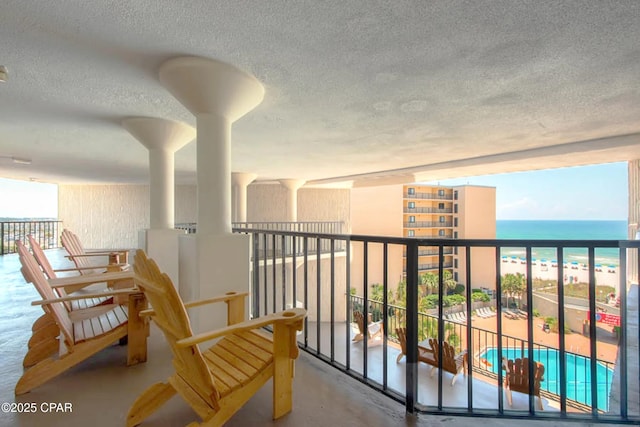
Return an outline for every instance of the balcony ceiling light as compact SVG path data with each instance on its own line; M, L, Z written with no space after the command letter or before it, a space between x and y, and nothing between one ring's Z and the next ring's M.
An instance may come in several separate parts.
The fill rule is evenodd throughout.
M32 160L27 158L23 158L11 156L0 155L0 159L6 159L11 160L14 164L29 165L32 163Z

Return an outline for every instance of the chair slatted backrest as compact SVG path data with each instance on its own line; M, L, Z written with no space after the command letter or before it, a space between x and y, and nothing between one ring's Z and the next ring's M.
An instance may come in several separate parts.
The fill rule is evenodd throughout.
M517 358L514 360L508 360L507 363L508 371L505 380L510 390L528 394L529 392L529 358ZM543 364L534 361L534 385L533 390L535 396L539 396L540 392L541 383L543 380L545 369Z
M78 256L86 253L84 248L77 235L69 230L65 229L62 232L60 237L62 245L70 255L75 256L71 259L78 268L84 268L93 267L89 258L90 257ZM80 274L92 274L96 271L90 270L80 270Z
M458 365L456 361L456 356L455 349L448 342L444 341L442 343L442 368L447 371L453 373L457 373L458 369ZM429 343L433 351L434 356L437 364L438 363L439 351L439 343L437 339L430 338Z
M406 347L406 328L402 327L400 328L396 328L396 331L401 348L402 354L407 354Z
M48 279L53 279L57 278L56 274L44 252L38 242L34 239L32 235L28 235L29 243L32 252L34 257L44 273ZM67 293L63 287L55 288L55 293L57 293L59 297L66 297ZM70 300L64 303L68 311L71 311L72 307Z
M365 324L364 317L363 313L359 311L354 311L353 314L354 319L359 329L360 333L364 335L365 334L367 333L367 325Z
M220 396L212 376L197 345L181 348L176 345L176 341L193 336L193 335L186 309L171 280L166 274L161 272L154 260L148 258L143 250L137 250L134 260L134 270L136 274L136 283L144 292L154 311L152 318L163 332L170 346L174 356L174 364L177 374L183 378L198 394L201 398L215 409L219 409L218 401Z
M43 299L57 299L58 297L53 291L47 282L45 277L36 260L21 241L16 241L20 260L22 267L21 271L26 281L32 283L36 288L38 292ZM62 302L57 302L43 307L52 315L61 331L64 338L64 342L68 350L72 352L74 341L73 328L73 324L69 316L68 311Z

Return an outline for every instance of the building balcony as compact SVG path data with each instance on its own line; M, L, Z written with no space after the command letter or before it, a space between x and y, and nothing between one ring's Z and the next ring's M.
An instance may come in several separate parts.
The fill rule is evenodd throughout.
M404 222L403 224L404 228L448 228L453 227L453 222L449 221L442 222L438 221L417 221L413 222Z
M452 208L447 208L443 209L428 207L417 207L413 208L405 207L403 211L405 213L431 213L440 214L444 213L446 214L450 214L454 213Z
M412 194L408 193L404 193L403 196L406 199L423 199L444 200L454 200L453 194L447 194L441 195L437 193L430 193L416 192Z

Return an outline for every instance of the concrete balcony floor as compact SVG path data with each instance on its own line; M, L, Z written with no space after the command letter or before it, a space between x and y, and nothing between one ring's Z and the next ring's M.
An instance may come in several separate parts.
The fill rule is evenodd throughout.
M35 402L39 409L42 402L71 403L72 413L45 413L39 410L35 414L0 413L0 426L84 426L88 424L94 427L124 425L128 408L137 396L152 383L165 380L172 372L171 355L162 334L153 326L148 343L148 363L126 368L126 347L115 345L102 351L26 395L14 397L14 387L23 371L22 364L33 321L43 312L29 303L39 298L32 285L25 283L19 271L19 260L14 254L0 257L0 403ZM453 427L470 425L474 421L468 417L422 414L418 416L406 415L403 406L302 351L296 365L294 412L276 421L271 420L272 393L270 384L265 385L226 425L233 426L436 426L445 425ZM171 400L143 424L151 426L181 426L198 420L197 415L177 396ZM444 374L443 399L446 406L465 407L467 378L460 378L453 387L449 386L451 375ZM420 366L418 402L433 405L437 400L437 375L430 379L427 366ZM474 406L480 408L495 408L497 388L479 379L473 378ZM401 393L404 389L404 361L396 364L397 349L389 348L388 361L389 386ZM496 426L531 425L575 426L575 422L525 419L491 419L486 421ZM369 376L381 380L382 347L373 348L369 352ZM352 369L359 370L362 365L362 343L352 345ZM67 265L60 250L46 251L55 268ZM336 353L345 354L346 332L336 337ZM514 394L514 405L526 409L526 396ZM309 324L309 343L315 345L315 324ZM329 346L323 326L321 330L323 352ZM545 398L545 410L552 412L554 408Z

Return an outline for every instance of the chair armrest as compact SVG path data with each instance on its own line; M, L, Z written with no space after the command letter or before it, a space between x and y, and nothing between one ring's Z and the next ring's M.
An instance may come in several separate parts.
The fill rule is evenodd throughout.
M136 249L85 249L85 253L121 253L133 251Z
M114 253L118 253L116 252L107 252L101 253L103 252L99 253L90 253L71 255L66 255L65 257L70 259L86 257L108 256Z
M134 278L134 274L133 271L124 271L120 272L109 272L93 275L83 275L70 277L51 279L48 282L52 288L64 287L62 288L83 285L88 285L105 282L114 282L124 280L130 280Z
M306 315L306 310L299 308L293 308L282 312L271 314L244 322L238 323L212 331L199 334L180 340L176 342L177 346L183 348L188 347L230 334L261 328L265 326L278 323L291 324L299 323L296 326L297 330L301 330L302 326L302 321Z
M243 293L229 292L221 296L184 303L184 307L187 309L214 303L231 301L240 298L246 298L249 294L245 292ZM155 314L155 311L152 309L143 310L140 314L142 316L151 316ZM140 280L138 277L136 280Z
M125 268L130 267L130 265L128 264L112 264L110 265L89 266L87 267L71 267L63 269L54 269L54 272L65 272L78 271L85 270L100 269L104 269L116 267Z
M102 292L98 293L91 293L79 295L68 296L59 298L34 301L30 304L34 306L43 305L50 305L59 302L78 300L93 298L107 297L111 296L124 295L128 295L138 293L142 293L139 289L135 288L128 288L124 289Z

